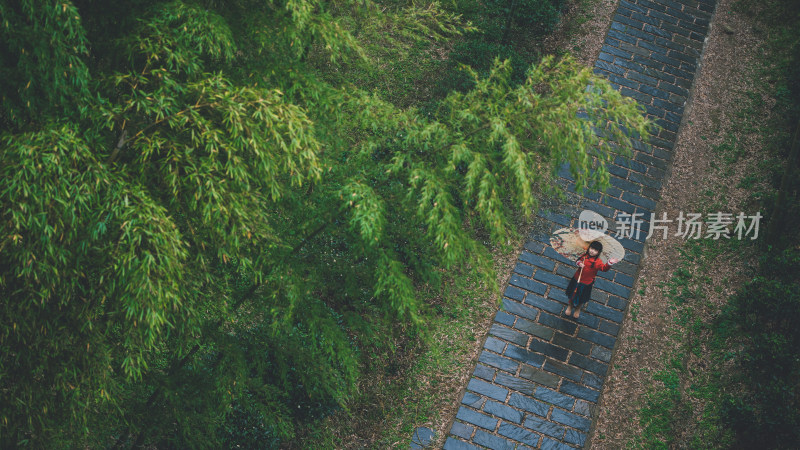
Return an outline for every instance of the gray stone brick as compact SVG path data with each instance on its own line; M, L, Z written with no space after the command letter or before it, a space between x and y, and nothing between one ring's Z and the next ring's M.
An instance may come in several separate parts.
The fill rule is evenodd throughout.
M515 407L545 418L551 406L531 398L530 397L521 395L513 392L510 398L508 404Z
M477 364L475 369L473 372L473 376L478 377L484 379L488 381L492 381L496 372L496 370L480 364Z
M588 355L591 349L592 344L588 342L577 339L576 338L559 333L556 333L553 339L553 344L557 345L576 352L586 355Z
M647 175L652 177L654 178L661 179L663 178L665 174L665 170L660 169L655 167L650 167L649 169L648 167Z
M502 373L499 373L495 379L495 383L505 386L511 389L525 394L532 395L536 386L529 381L516 377Z
M642 88L649 87L657 86L658 80L654 78L632 70L627 73L628 78L629 78L643 84L639 86L641 91L652 95L652 93Z
M556 388L560 380L558 376L546 372L540 369L524 365L520 371L520 376L545 386Z
M513 345L508 345L505 352L506 356L513 359L535 367L541 367L544 361L544 357L543 356L526 350Z
M659 146L654 148L653 155L656 157L663 159L670 162L673 158L673 152L665 146ZM655 195L649 196L652 198L658 198L658 194L657 189L660 189L660 187L652 187L657 190L655 191ZM645 195L647 194L642 194Z
M672 112L678 114L682 114L684 109L682 105L677 105L668 100L654 99L653 104L657 107L661 108L669 112ZM647 172L646 171L640 171L643 173Z
M663 90L652 86L643 85L639 88L642 92L646 93L655 98L665 100L669 99L669 92Z
M469 440L475 428L467 425L460 422L454 422L450 430L450 434Z
M470 444L452 437L448 437L443 447L443 450L480 450L480 447Z
M632 19L636 20L655 26L660 26L660 20L656 18L648 16L644 14L638 12L634 12L631 16Z
M621 297L610 295L607 304L608 306L618 310L623 311L627 306L627 300L621 298Z
M543 311L540 315L538 322L543 325L545 325L557 330L559 330L568 335L572 335L577 327L577 324L571 321L559 318L544 312Z
M519 260L524 262L544 269L548 271L552 271L555 266L555 262L551 259L531 253L523 251L519 256Z
M493 324L489 332L492 335L510 342L523 346L527 344L528 337L522 333L513 330L497 324ZM503 352L492 349L498 353L502 353Z
M571 379L575 381L580 381L582 378L583 371L579 368L562 363L552 360L547 360L543 366L544 370L548 371L561 376Z
M643 7L654 10L662 12L666 12L666 7L658 3L655 3L651 1L647 0L637 0L637 4L638 4Z
M642 22L624 16L620 14L616 14L613 16L613 20L620 23L625 25L633 29L637 29L641 30L644 24Z
M487 429L491 431L495 429L499 420L462 406L457 413L456 418L465 422Z
M693 31L692 36L693 39L695 34L702 36L706 34L708 27L701 24L697 24L693 23L693 20L689 21L685 21L681 20L678 25L686 29Z
M531 350L542 354L562 361L566 361L569 353L567 349L560 348L551 344L534 339L531 343L529 347Z
M655 27L649 24L644 24L643 28L642 28L644 32L651 34L657 37L662 37L667 39L671 39L672 33L666 30L659 27Z
M651 16L664 21L673 25L677 25L679 21L679 19L673 16L668 15L659 11L651 11L649 12L650 16Z
M599 326L598 329L604 333L614 336L618 336L620 325L607 321L602 321ZM610 346L607 347L613 348L614 342L612 341ZM611 339L614 340L613 336Z
M611 294L619 296L623 298L629 298L630 294L630 289L624 286L602 279L597 279L596 277L595 281L594 288L603 290ZM629 243L634 243L628 239L621 239L621 241L629 241ZM612 318L611 316L606 318ZM612 319L618 321L620 320Z
M645 56L649 56L651 52L650 50L634 45L624 42L620 42L618 47L623 50L630 52L634 54L639 54ZM641 19L636 19L639 20Z
M506 389L481 380L474 378L472 378L468 384L467 389L499 401L504 402L508 394L508 390Z
M545 248L544 244L538 242L528 241L524 246L524 248L530 252L535 253L541 253Z
M476 409L480 409L485 401L485 399L475 394L469 392L465 392L463 397L461 403Z
M573 411L577 413L586 417L591 417L593 408L593 405L586 401L582 400L577 400L574 407Z
M610 81L616 84L632 89L636 89L639 87L639 83L613 74L608 74L607 77Z
M541 217L556 223L563 226L570 226L570 217L551 211L543 210L539 210L537 214Z
M574 450L574 448L567 445L561 442L545 437L543 437L543 441L541 446L541 450Z
M586 441L587 435L578 431L571 429L567 429L564 439L564 441L578 446L583 447Z
M686 37L691 37L691 31L678 25L674 25L667 23L663 23L660 28L661 30Z
M506 423L502 423L498 430L499 434L515 441L535 447L538 447L540 438L538 434L532 432L516 426Z
M621 323L624 317L624 313L615 309L613 309L595 302L590 302L585 308L586 311L590 313L609 320L619 323ZM596 280L596 282L600 280Z
M633 286L634 281L634 277L630 276L629 275L617 272L615 276L614 281L624 286L629 287L629 288Z
M494 322L500 323L509 326L513 326L515 322L516 317L503 311L497 311L496 316L495 314Z
M572 395L580 399L594 403L596 403L599 398L600 393L591 389L572 383L568 381L564 381L561 386L560 391L567 394ZM570 408L564 408L567 409L572 409Z
M643 174L635 172L630 173L630 180L634 182L639 183L645 186L657 189L660 189L662 185L661 181L647 176ZM666 114L671 114L670 112Z
M637 40L635 37L617 30L609 30L607 36L616 39L620 41L625 42L632 44L636 44ZM597 62L596 65L597 68Z
M528 295L523 303L531 305L555 314L560 314L563 307L561 303L555 302L548 300L536 295Z
M515 444L507 440L480 430L477 431L475 435L473 442L493 450L515 450Z
M624 260L613 266L614 270L618 272L627 273L625 274L631 275L635 274L638 268L637 266L628 261Z
M656 44L672 50L680 51L685 52L690 50L696 52L696 50L690 47L688 47L678 42L661 38L657 38L655 42Z
M518 274L522 275L526 277L530 277L532 276L534 272L534 268L532 266L525 264L520 263L516 263L516 264L513 271Z
M615 156L614 163L624 167L627 167L634 171L642 173L646 173L648 167L640 162L633 160L623 156Z
M649 9L635 4L631 2L625 0L621 0L619 4L619 7L626 8L632 11L638 12L643 14L647 14L649 11Z
M567 287L569 281L567 278L551 273L540 270L534 275L534 279L563 289ZM544 291L535 293L543 295Z
M483 351L479 357L478 361L488 365L508 372L515 373L519 366L517 362L499 355L487 351Z
M505 291L503 295L509 298L520 301L524 298L525 293L523 290L516 288L512 286L508 286Z
M635 212L635 206L631 204L612 197L607 197L603 200L605 204L620 211L626 212L632 214Z
M484 412L517 424L521 423L522 421L523 414L519 411L503 404L492 401L487 401L483 408Z
M624 51L617 48L606 45L601 46L601 51L612 55L616 57L620 57L621 58L630 60L633 55L629 52Z
M608 368L608 364L602 363L592 359L586 357L576 353L573 353L570 357L568 363L576 366L603 376L606 374Z
M628 202L644 208L650 211L655 210L656 206L656 202L651 199L638 195L625 192L623 194L622 199ZM652 161L662 161L656 158L652 158ZM649 155L639 154L641 155L648 156L650 159ZM653 165L657 167L654 163Z
M690 72L682 68L675 67L667 65L663 68L666 73L690 80L693 78L691 70ZM685 99L682 101L681 102L685 101Z
M638 184L633 182L626 179L622 179L617 177L610 177L610 182L612 185L629 192L637 193L641 191L641 186Z
M557 422L583 431L588 432L591 424L589 419L566 412L555 408L551 414L551 419Z
M537 294L544 294L547 288L547 286L541 283L536 282L528 278L523 277L518 275L512 275L509 282L512 285Z
M556 273L560 275L565 277L570 278L574 277L576 270L580 270L573 265L559 264L556 269ZM550 292L554 291L551 288Z
M633 239L625 238L617 238L625 249L633 252L640 253L643 251L643 243L639 241L643 241L647 234L640 229L638 233L632 233ZM643 210L639 206L635 212L643 215L636 216L642 218L649 214L652 210Z
M594 346L591 351L590 355L594 358L607 363L610 362L612 354L610 350L601 346Z
M612 22L610 26L610 29L622 32L628 32L629 28L625 25L617 22Z
M609 218L614 217L614 209L611 208L605 205L599 204L599 203L587 200L582 200L580 204L582 208L589 209L596 212L604 217ZM562 262L566 262L565 258L562 258Z
M569 410L571 410L576 400L571 397L567 396L560 393L543 387L536 388L535 398L562 408Z
M614 164L608 164L606 167L610 174L623 178L627 178L629 171L626 169L622 167L618 166Z
M503 301L503 307L506 312L512 314L530 319L534 319L538 316L538 311L532 308L525 306L520 303L504 298Z
M583 377L582 383L587 387L598 390L598 391L602 389L603 382L603 378L593 374L586 372Z
M502 353L504 349L506 344L502 341L498 339L492 337L488 337L485 343L484 348L493 351L497 353ZM493 327L497 327L496 323Z
M515 328L537 337L548 340L553 336L554 331L550 328L535 323L524 319L518 319L516 323Z
M566 429L562 426L553 422L532 417L528 417L523 425L524 427L557 439L561 439L564 435Z

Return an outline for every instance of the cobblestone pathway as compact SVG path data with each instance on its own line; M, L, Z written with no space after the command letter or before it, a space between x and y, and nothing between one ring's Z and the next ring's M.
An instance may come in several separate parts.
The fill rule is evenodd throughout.
M564 290L575 271L574 263L560 256L549 247L549 234L533 236L520 255L503 297L503 307L496 315L444 446L445 450L483 448L497 449L516 448L568 449L586 445L595 406L598 401L640 262L650 214L654 211L692 83L699 64L704 42L715 5L715 0L620 0L594 70L605 76L624 94L639 101L662 129L650 145L634 144L634 158L618 158L610 168L612 187L602 196L580 197L578 204L568 206L560 213L541 213L550 223L552 230L571 225L579 210L589 209L601 214L612 223L617 212L644 213L643 235L637 240L621 239L627 257L608 272L599 272L592 293L592 299L582 312L579 321L567 320L562 314L567 302ZM570 185L568 173L563 172L566 184Z

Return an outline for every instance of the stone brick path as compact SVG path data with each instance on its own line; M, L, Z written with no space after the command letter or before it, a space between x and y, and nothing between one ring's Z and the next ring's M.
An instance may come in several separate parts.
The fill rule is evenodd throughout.
M503 298L503 307L496 315L444 446L445 450L482 448L499 449L527 448L558 449L580 448L586 445L596 404L599 398L640 262L650 215L655 209L689 93L698 65L716 0L620 0L595 67L595 72L606 76L622 94L637 99L662 129L649 145L635 143L633 159L617 158L611 168L611 186L604 196L589 194L558 213L540 213L551 225L551 231L570 225L580 210L589 209L601 214L612 224L617 212L643 213L645 233L637 240L621 239L627 257L608 272L599 272L592 293L592 298L577 321L562 316L567 300L564 290L575 271L574 263L560 256L549 247L549 234L533 236L520 255ZM572 187L567 171L561 171L567 186Z

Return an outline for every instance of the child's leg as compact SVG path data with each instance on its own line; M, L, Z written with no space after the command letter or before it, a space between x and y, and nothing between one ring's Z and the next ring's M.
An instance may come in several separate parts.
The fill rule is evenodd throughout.
M572 314L573 303L572 298L568 298L568 304L567 308L565 312L568 316Z

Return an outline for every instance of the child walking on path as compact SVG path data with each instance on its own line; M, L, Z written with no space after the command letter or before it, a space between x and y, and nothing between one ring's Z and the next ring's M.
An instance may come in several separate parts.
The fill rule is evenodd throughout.
M598 241L593 241L585 253L577 260L576 265L581 268L575 272L566 289L566 294L568 298L568 306L565 312L567 316L579 318L581 308L590 298L593 284L598 271L608 271L612 265L620 261L614 258L609 259L607 264L599 258L604 246Z

